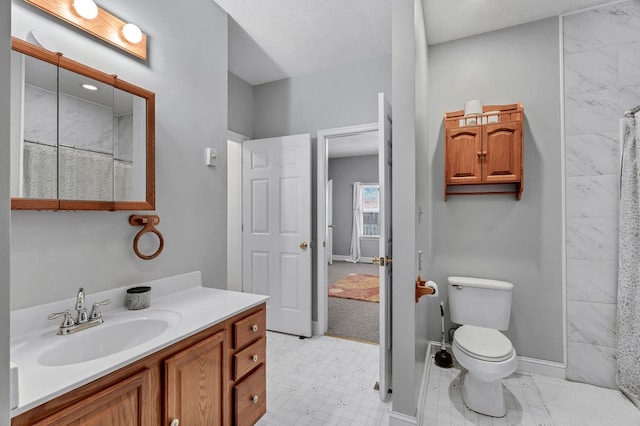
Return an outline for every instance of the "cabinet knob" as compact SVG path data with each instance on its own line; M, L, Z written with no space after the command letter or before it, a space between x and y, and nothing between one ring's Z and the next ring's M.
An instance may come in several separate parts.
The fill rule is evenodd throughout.
M179 419L173 419L170 424L170 426L179 426Z
M253 355L251 359L252 359L253 362L257 362L259 359L258 355Z
M256 324L252 325L251 329L253 332L257 332L258 330L258 325L254 325Z
M252 402L255 404L257 404L259 400L259 398L257 395L252 397Z

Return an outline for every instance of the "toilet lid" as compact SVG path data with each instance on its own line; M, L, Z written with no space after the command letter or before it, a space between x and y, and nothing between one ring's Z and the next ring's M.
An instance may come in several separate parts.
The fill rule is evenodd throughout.
M513 354L513 347L509 339L497 330L493 329L468 325L464 325L456 330L454 336L454 342L461 351L474 358L494 362L504 361L510 358Z

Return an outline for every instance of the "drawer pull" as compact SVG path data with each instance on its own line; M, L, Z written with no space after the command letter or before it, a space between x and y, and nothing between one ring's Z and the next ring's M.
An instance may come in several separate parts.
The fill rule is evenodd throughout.
M255 404L257 404L259 400L259 398L257 395L252 397L252 402Z
M256 324L252 325L251 329L253 332L257 332L258 330L258 325L254 325Z
M252 359L253 362L258 362L259 358L259 356L257 355L253 355L251 359Z
M170 426L179 426L179 419L173 419L170 424Z

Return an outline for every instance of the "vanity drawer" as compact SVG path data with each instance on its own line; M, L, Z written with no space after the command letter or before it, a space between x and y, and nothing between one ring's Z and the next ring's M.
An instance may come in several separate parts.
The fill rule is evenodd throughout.
M264 337L239 352L233 356L233 379L234 381L239 379L259 365L265 362L266 354L266 340Z
M233 349L238 349L259 338L265 336L266 318L266 314L264 309L263 309L241 320L237 321L233 324Z
M256 423L258 419L266 413L266 369L265 364L261 364L259 368L257 369L244 380L240 383L234 386L234 424L237 426L252 425Z

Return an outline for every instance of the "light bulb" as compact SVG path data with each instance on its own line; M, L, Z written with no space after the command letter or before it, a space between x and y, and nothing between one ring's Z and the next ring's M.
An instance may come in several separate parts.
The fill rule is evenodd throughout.
M122 33L125 39L131 43L135 44L140 42L142 39L142 33L140 29L137 25L131 23L127 23L122 29Z
M98 12L98 8L93 0L74 0L73 5L76 12L82 17L89 20L97 18Z

